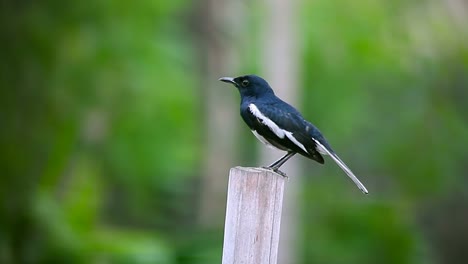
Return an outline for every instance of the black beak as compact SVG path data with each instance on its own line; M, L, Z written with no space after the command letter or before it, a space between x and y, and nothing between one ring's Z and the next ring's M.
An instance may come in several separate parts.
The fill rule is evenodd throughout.
M217 80L228 83L232 83L232 84L236 85L236 81L235 83L234 78L230 77L224 77L220 78Z

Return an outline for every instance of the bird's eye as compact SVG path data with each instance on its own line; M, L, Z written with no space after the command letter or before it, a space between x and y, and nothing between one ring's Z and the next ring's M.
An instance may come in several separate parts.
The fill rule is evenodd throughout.
M245 87L249 85L249 81L247 80L243 80L242 82L242 86Z

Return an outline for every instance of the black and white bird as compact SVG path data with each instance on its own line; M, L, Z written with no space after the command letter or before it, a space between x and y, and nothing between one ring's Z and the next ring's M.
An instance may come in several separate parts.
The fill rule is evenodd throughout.
M267 168L280 173L279 168L289 159L297 153L314 160L321 164L325 163L322 155L329 155L338 165L351 179L363 193L369 194L366 188L347 166L336 154L318 129L304 118L296 109L276 96L274 92L268 83L260 77L255 75L246 75L234 78L230 77L223 77L218 80L232 84L239 90L241 98L240 113L244 121L250 128L253 133L261 142L270 147L276 148L287 152L285 155L267 167Z

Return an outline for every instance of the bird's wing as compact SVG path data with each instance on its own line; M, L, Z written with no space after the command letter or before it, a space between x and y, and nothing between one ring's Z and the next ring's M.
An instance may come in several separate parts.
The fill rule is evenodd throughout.
M262 130L256 131L262 134L262 132L267 139L272 137L268 137L269 132L273 134L281 141L280 143L286 144L289 146L285 146L297 151L323 164L324 162L323 158L316 150L315 142L307 135L307 123L299 112L291 106L283 102L276 102L278 103L268 104L253 103L249 104L248 109L251 115L263 126L268 128L268 131Z
M292 143L307 154L312 158L320 163L324 162L323 157L318 153L329 155L357 186L363 193L368 194L367 189L347 166L332 149L319 130L314 126L305 120L297 110L288 104L281 101L273 104L249 104L248 108L253 116L261 123L265 126L279 138L282 139L288 138Z
M368 194L368 192L366 188L359 180L354 174L347 166L338 156L336 153L327 147L322 144L319 140L315 139L312 139L316 142L318 149L319 152L329 155L349 177L364 194Z

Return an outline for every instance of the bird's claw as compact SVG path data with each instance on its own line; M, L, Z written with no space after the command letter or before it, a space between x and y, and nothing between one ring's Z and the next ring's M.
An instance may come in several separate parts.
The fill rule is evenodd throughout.
M264 169L272 171L288 179L289 179L289 178L286 173L283 172L276 168L266 167L261 167Z

